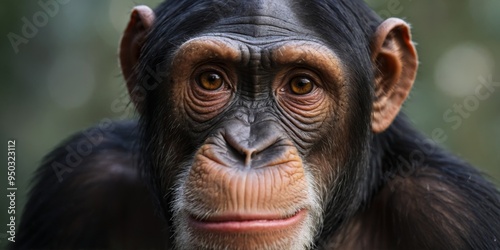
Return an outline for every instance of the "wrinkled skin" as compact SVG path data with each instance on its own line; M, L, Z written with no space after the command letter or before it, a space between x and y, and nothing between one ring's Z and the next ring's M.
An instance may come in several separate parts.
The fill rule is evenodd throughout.
M332 197L332 190L342 187L338 192L358 193L365 185L356 171L361 171L366 163L366 147L370 129L370 118L375 116L372 127L376 130L384 130L394 118L414 79L416 67L416 55L405 23L396 19L387 20L375 35L373 58L381 62L378 66L383 75L374 83L387 90L375 104L391 110L368 112L369 105L362 107L351 99L356 90L354 73L339 54L305 27L286 3L277 1L246 8L242 17L222 18L193 38L184 42L171 56L172 63L157 91L165 96L171 96L159 111L162 118L169 114L176 119L164 127L173 127L175 123L184 125L172 131L194 142L184 149L189 157L176 162L171 160L178 152L158 155L159 147L174 148L178 142L168 134L157 131L159 141L150 142L150 153L163 158L152 158L153 169L159 173L171 168L176 180L168 180L166 176L160 182L159 193L173 185L176 189L171 200L161 201L164 211L171 211L177 246L192 248L223 249L229 246L239 249L303 249L311 246L324 220L324 211ZM133 68L128 64L136 64L141 57L130 57L128 33L132 37L142 36L145 32L136 28L139 22L144 30L155 29L153 13L145 7L136 8L122 44L121 56L123 68ZM343 197L339 194L340 203L332 205L333 219L340 220L349 213L347 203L357 207L362 200L357 196ZM357 142L352 142L348 151L341 143L354 136L360 137ZM133 97L138 84L129 80L129 89ZM412 72L401 76L402 62ZM371 62L370 54L360 60ZM358 128L350 128L356 119ZM143 122L150 124L147 114ZM146 27L143 23L151 23L153 27ZM140 110L142 103L136 101ZM358 169L348 169L351 165Z

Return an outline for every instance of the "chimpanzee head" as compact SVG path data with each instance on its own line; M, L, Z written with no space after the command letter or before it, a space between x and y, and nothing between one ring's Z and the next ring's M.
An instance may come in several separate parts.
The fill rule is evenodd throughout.
M335 231L343 221L365 202L374 185L371 181L369 167L371 136L385 130L395 118L413 83L417 66L417 58L407 24L399 19L380 20L361 0L321 1L317 0L289 1L172 1L163 2L154 12L146 6L135 7L121 44L120 59L131 96L140 114L144 160L141 164L155 194L161 211L172 221L171 226L178 247L185 249L303 249L313 245L316 237Z

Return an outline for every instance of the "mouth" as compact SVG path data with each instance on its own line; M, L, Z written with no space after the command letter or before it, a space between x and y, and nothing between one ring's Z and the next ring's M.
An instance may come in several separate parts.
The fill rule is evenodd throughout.
M287 216L272 214L245 214L241 213L225 214L210 217L202 220L197 219L193 216L189 216L189 222L190 226L196 229L206 231L226 233L258 232L281 230L296 226L304 220L308 212L304 209L297 211L294 215Z

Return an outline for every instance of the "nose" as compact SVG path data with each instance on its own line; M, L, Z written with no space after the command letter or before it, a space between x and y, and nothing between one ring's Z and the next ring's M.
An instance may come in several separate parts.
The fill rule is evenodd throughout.
M277 149L277 145L280 140L280 130L270 122L261 122L256 124L250 125L238 122L228 125L225 130L224 137L227 144L228 151L229 151L233 158L242 162L246 168L264 166L266 161L276 156L277 151L272 149Z

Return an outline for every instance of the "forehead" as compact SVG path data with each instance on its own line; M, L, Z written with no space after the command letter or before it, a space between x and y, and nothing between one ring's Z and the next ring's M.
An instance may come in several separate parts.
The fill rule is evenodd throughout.
M227 5L217 11L226 12L224 13L207 13L209 18L213 14L221 16L214 16L218 21L208 27L202 33L216 35L255 44L269 44L278 42L281 40L294 38L303 40L313 36L312 31L304 27L298 17L296 12L300 7L287 0L264 0L236 1L227 1ZM235 11L239 10L233 14L227 12Z
M278 39L270 41L266 39L257 39L245 42L240 39L235 39L232 35L220 34L216 35L212 34L195 37L187 41L180 46L174 54L177 57L183 57L189 54L194 54L198 57L205 57L210 59L219 58L233 58L232 60L243 57L249 57L249 54L261 54L265 57L280 58L288 58L297 57L290 53L301 55L296 59L300 61L302 57L319 56L338 60L336 53L320 42L313 39L310 42L300 38L289 37L286 39Z

